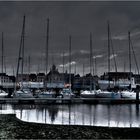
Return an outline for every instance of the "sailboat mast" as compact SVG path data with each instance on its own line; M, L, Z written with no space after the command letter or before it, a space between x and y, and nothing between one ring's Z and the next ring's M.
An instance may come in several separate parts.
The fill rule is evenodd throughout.
M64 73L64 50L63 53L63 61L62 59L63 63L63 75Z
M1 71L3 74L3 67L4 61L4 57L3 52L4 54L4 47L3 49L4 44L3 37L3 31L2 34L2 60L1 58L2 62L2 71Z
M83 62L83 77L85 72L85 66Z
M23 23L21 35L20 45L19 52L18 60L17 69L16 76L16 80L15 84L19 81L18 80L18 76L19 72L20 61L22 61L22 65L21 74L21 86L23 83L22 84L23 78L23 62L24 56L24 52L20 52L23 51L24 51L24 37L25 23L25 14L23 17ZM15 89L16 89L16 85L15 85ZM21 53L22 53L22 54L21 55Z
M130 35L130 31L128 31L128 41L129 45L128 43L129 47L129 64L130 76L130 86L131 84L131 77L132 79L131 70L131 48Z
M4 71L5 69L4 73L8 73L6 71L6 66L5 62L6 64L5 60L5 58L3 64L4 62Z
M92 89L92 33L90 33L90 92Z
M69 36L69 82L71 88L71 36Z
M21 77L22 75L21 81L22 83L21 84L23 87L23 78L24 64L24 44L25 30L25 16L24 14L23 24L23 28L22 41L22 57L21 70Z
M125 71L125 66L126 68L125 64L125 60L124 63L124 73Z
M63 63L63 81L65 84L64 75L64 50L63 52L63 61L62 59Z
M134 58L136 66L136 68L139 76L139 69L136 57L133 45L131 39L130 40L131 46Z
M30 56L28 56L28 72L30 75L30 66L31 60Z
M13 67L12 65L13 73L13 77L15 74L14 65Z
M97 58L95 56L95 73L93 74L97 75L97 59L96 61Z
M90 32L90 75L92 72L92 34Z
M95 63L94 65L96 57L93 57L92 66L92 70L93 68L92 73L94 77L95 74Z
M1 70L2 74L1 80L1 84L3 87L3 31L2 33L2 72Z
M109 75L110 69L110 28L109 21L107 21L108 31L108 73L109 87L107 88L110 88L110 79Z
M47 76L48 66L48 54L49 40L49 17L47 20L47 28L46 41L46 74Z
M116 63L115 54L114 54L114 47L113 47L113 42L111 38L111 35L110 34L111 48L112 48L112 52L114 57L113 60L114 60L114 65L115 65L115 72L117 72L117 63ZM111 34L111 33L110 33Z
M85 67L83 62L83 90L84 88L84 72L85 70L84 69Z
M76 62L75 65L74 73L76 76Z

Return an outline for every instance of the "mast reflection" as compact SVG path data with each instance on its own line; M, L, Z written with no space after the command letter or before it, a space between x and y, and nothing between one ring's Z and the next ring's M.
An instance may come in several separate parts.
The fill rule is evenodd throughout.
M51 117L51 119L52 124L55 120L57 116L58 112L58 107L56 106L50 105L52 106L48 107L48 112L50 119Z
M102 104L93 105L83 104L63 105L8 105L0 104L0 113L2 114L7 112L8 113L10 109L12 113L16 113L16 116L23 121L41 123L55 124L74 125L89 125L94 126L92 125L99 126L120 127L140 127L139 118L140 117L139 112L140 114L139 108L139 104L134 104L128 105L130 104L124 105L108 105Z

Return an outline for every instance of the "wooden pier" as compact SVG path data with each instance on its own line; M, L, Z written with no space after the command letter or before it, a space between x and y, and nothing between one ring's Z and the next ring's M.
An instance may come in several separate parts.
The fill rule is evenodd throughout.
M70 104L79 103L96 104L125 104L140 103L140 101L138 101L135 99L128 99L124 98L118 99L102 98L73 98L69 99L61 98L0 98L0 104L67 104L65 103Z

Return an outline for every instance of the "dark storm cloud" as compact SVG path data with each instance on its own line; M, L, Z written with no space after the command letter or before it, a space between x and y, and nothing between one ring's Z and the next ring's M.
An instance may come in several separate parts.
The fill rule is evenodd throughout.
M0 2L0 32L4 31L4 37L5 53L7 65L8 72L11 72L11 65L15 65L18 53L23 16L24 14L26 15L25 44L25 52L26 60L29 55L31 56L32 71L37 71L39 64L40 71L44 71L45 50L46 28L46 20L49 16L50 22L50 29L49 52L49 65L53 65L51 64L54 63L58 66L62 66L62 56L63 50L67 54L65 57L65 65L68 65L68 50L69 44L68 38L70 34L72 37L72 61L76 63L78 71L81 73L83 63L85 63L85 69L88 74L89 70L89 44L90 40L89 38L90 32L92 32L93 44L93 53L96 58L98 70L99 74L100 74L107 70L107 20L110 20L111 31L114 49L115 51L115 58L116 58L119 70L122 70L124 66L124 62L126 63L128 59L128 37L127 33L129 29L131 31L132 39L137 56L138 61L140 58L139 52L140 50L140 15L139 17L140 9L140 2L95 2L91 1L85 2L45 2L37 2ZM113 66L113 59L111 59L112 68Z

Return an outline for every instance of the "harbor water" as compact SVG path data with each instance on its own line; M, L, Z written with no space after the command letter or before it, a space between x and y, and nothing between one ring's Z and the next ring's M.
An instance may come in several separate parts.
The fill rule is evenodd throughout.
M79 125L98 126L119 127L140 127L140 115L139 108L140 106L135 104L131 104L111 105L102 104L92 105L85 104L59 105L27 105L23 104L19 105L4 104L0 104L0 114L4 114L15 113L17 117L21 120L28 122L42 123L49 124L53 124L74 125Z

